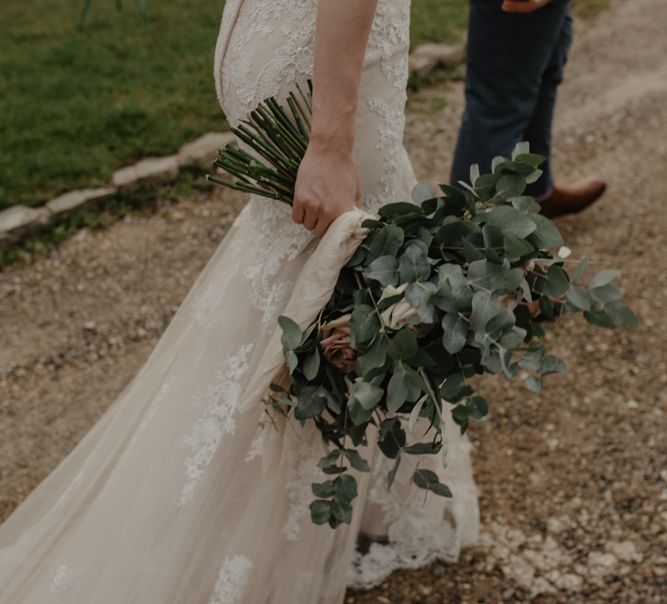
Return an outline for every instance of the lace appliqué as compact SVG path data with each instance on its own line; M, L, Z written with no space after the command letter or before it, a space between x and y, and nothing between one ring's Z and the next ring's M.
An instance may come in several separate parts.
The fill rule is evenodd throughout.
M409 34L410 2L406 1L398 3L378 2L375 18L371 30L368 42L368 46L371 50L375 49L379 52L381 69L387 81L391 83L396 90L404 91L407 77L409 49Z
M204 412L183 440L183 444L194 452L186 461L186 481L181 493L179 506L189 502L194 495L198 483L206 468L212 459L224 433L231 434L236 430L236 420L235 416L241 392L240 382L248 369L248 361L253 347L252 343L242 346L237 355L226 360L216 375L215 382L207 387L197 402L197 406L203 406Z
M282 87L288 87L300 76L309 76L313 71L314 59L313 44L316 16L316 3L312 0L271 0L271 2L246 2L242 5L237 22L232 32L228 51L221 63L222 74L215 73L216 78L220 78L225 111L232 124L237 123L240 117L246 115L263 99L277 94ZM263 40L271 50L263 55L263 64L258 62L258 54L255 50L257 39Z
M254 307L262 312L262 324L265 329L272 329L279 314L287 302L293 286L292 281L274 281L274 277L285 264L294 260L301 254L313 239L312 234L292 221L290 209L282 204L265 199L253 198L249 201L251 218L256 227L253 233L255 245L251 258L247 258L247 266L244 272L252 287L251 301Z
M250 560L244 555L235 555L226 557L221 568L215 587L214 595L209 604L235 604L241 602L244 589L248 582L250 572L253 566Z
M323 478L323 473L317 466L317 462L324 453L319 438L312 432L316 429L312 426L301 426L295 423L294 427L299 435L292 435L285 441L287 465L287 481L285 487L287 489L290 502L290 507L287 520L283 528L287 541L297 541L299 538L301 522L308 513L313 497L311 485L315 482L320 482ZM305 521L310 522L309 515Z
M262 456L264 451L264 446L266 435L263 430L252 440L250 447L244 461L248 462Z
M437 559L455 562L460 554L461 543L455 527L445 518L434 527L432 520L423 518L419 512L423 496L416 491L411 497L400 499L386 486L386 468L375 474L369 490L368 501L379 505L388 527L388 544L373 543L365 555L356 551L348 577L348 585L360 588L369 588L381 582L398 569L414 569L422 567Z
M58 570L53 580L49 589L49 595L56 601L66 604L73 604L78 601L83 591L83 586L81 578L78 574L67 566L63 565Z
M368 110L377 116L376 133L377 133L375 149L382 158L382 167L379 182L381 192L384 197L378 205L394 201L393 197L396 195L396 191L400 190L399 184L402 172L399 167L402 151L402 136L405 119L403 108L391 105L385 100L379 97L368 99ZM378 208L373 206L373 202L369 201L367 210L374 211Z

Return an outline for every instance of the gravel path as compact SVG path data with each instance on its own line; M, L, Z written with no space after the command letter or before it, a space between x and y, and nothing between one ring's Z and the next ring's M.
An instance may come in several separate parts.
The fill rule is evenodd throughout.
M472 431L484 526L481 545L464 553L458 566L438 563L417 571L397 573L375 591L348 594L349 604L438 604L446 602L667 602L667 369L665 324L667 283L663 250L667 226L663 200L667 186L667 37L667 4L662 0L616 1L610 10L579 29L562 93L556 127L555 167L560 175L601 174L611 185L604 202L579 216L562 220L560 226L571 248L623 270L622 286L642 323L638 332L603 332L569 319L552 329L551 346L568 362L569 372L551 379L540 398L489 379L485 388L493 402L490 420ZM82 231L49 256L30 265L5 269L0 275L0 520L4 519L78 441L139 368L242 204L239 196L217 193L164 204L151 217L129 217L102 231ZM407 141L420 178L445 180L462 105L461 84L425 90L410 99Z

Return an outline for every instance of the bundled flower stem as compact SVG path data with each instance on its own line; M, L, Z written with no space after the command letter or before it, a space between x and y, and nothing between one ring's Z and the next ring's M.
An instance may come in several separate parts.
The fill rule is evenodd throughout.
M224 181L215 176L207 176L211 181L229 188L274 199L291 205L298 168L308 145L311 120L312 103L310 94L312 89L309 81L309 92L305 94L300 86L296 84L296 92L292 91L287 98L287 111L274 98L267 99L251 112L248 118L231 130L254 154L230 144L221 149L214 163L215 167L236 178L232 181Z

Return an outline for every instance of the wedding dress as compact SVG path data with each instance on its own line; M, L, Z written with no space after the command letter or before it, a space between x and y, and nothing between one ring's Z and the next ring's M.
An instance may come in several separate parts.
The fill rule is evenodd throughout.
M414 464L405 459L392 490L387 490L386 475L391 465L372 442L360 451L372 466L372 473L357 473L359 488L351 524L334 529L311 524L308 507L312 497L310 483L324 479L316 465L323 452L322 442L310 424L268 422L262 397L281 361L276 320L283 312L303 322L318 311L330 293L338 270L362 238L361 211L342 215L319 245L304 228L291 223L289 207L252 196L193 287L144 367L81 442L0 528L0 604L342 604L346 586L371 587L399 568L417 568L436 558L455 560L462 545L473 543L478 531L477 498L470 467L468 444L451 425L447 430L447 467L435 458L419 462L437 471L454 493L453 501L430 495L408 484ZM304 83L312 74L316 0L227 0L216 50L215 81L223 110L234 124L266 96L285 96L296 82ZM409 30L409 1L380 0L366 53L360 91L356 148L365 212L372 212L382 203L408 198L415 179L402 144ZM388 544L374 543L365 556L354 550L358 533L388 537Z

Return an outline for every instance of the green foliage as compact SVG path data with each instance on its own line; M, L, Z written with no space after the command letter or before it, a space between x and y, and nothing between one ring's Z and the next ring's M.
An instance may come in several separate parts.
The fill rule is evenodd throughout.
M619 302L620 293L612 284L619 272L608 269L598 272L587 285L580 283L587 265L584 261L570 277L564 269L565 260L551 250L563 242L555 225L539 214L539 206L523 193L526 180L537 171L541 160L521 145L511 160L498 158L492 174L479 175L473 170L474 184L460 189L446 186L441 193L422 182L413 190L413 202L388 203L379 210L379 218L366 222L369 233L356 255L342 271L335 297L303 337L298 327L281 316L285 356L292 375L290 391L297 400L295 419L315 419L325 439L347 454L343 457L330 454L320 462L324 472L348 476L346 467L335 463L347 457L356 470L366 470L365 464L353 463L346 440L356 445L371 424L378 426L378 446L383 454L399 463L402 455L437 454L442 447L445 422L454 421L464 431L487 416L490 403L469 383L472 375L498 372L511 380L522 371L525 388L539 394L546 376L564 371L566 365L533 340L543 332L537 322L540 311L551 319L567 312L582 313L590 323L604 327L637 325L631 310ZM313 352L318 349L322 325L344 313L351 309L350 342L358 356L355 368L346 374L307 372ZM351 499L334 493L331 481L314 488L313 521L335 526L344 521ZM413 474L413 485L438 496L451 497L451 492L432 471L417 467ZM429 440L408 442L405 423L412 430L420 417L430 421ZM337 400L336 411L326 401L322 389Z

